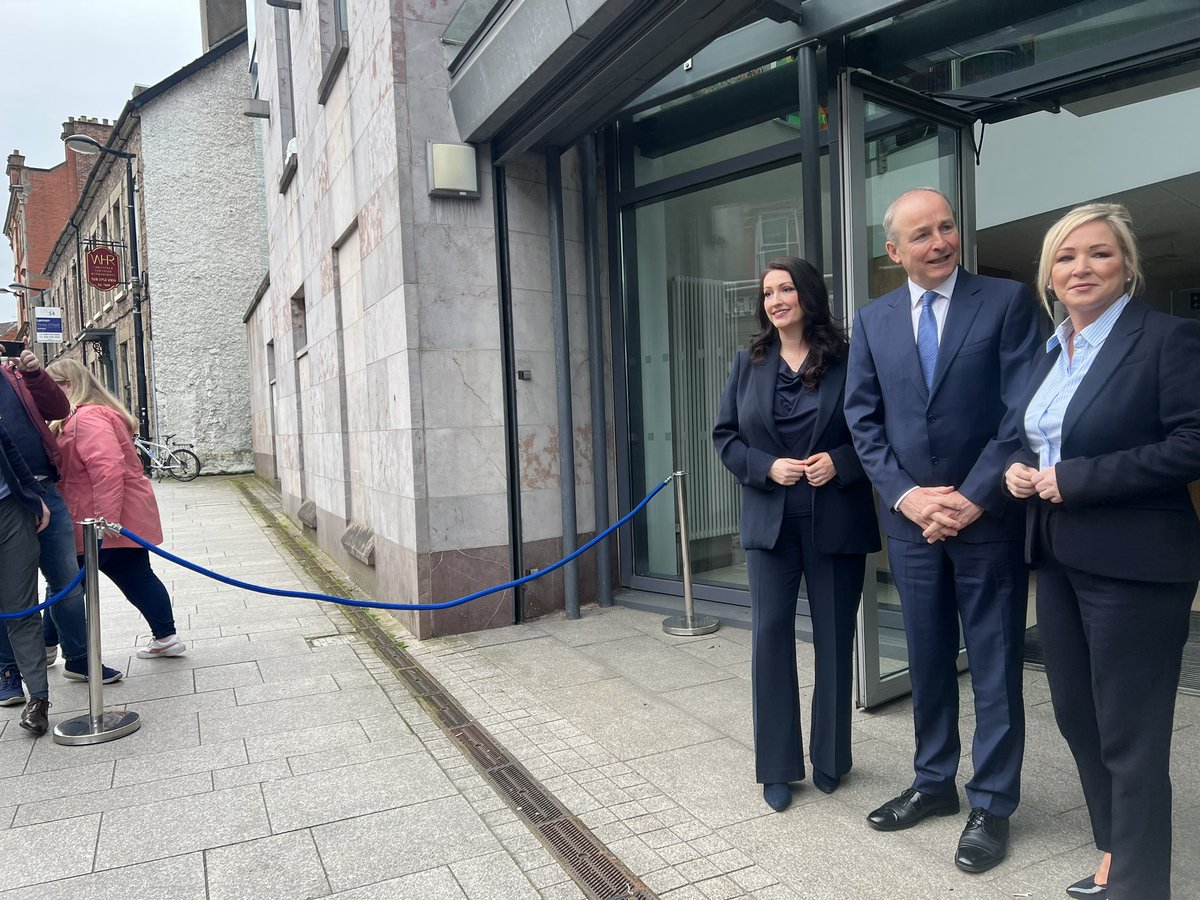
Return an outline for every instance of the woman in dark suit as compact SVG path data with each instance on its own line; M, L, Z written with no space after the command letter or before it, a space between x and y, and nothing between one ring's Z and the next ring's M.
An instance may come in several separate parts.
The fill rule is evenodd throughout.
M720 403L712 438L721 460L742 485L741 539L747 558L752 614L752 682L757 782L764 784L764 800L778 812L791 803L790 782L805 779L795 649L795 616L801 577L807 582L816 666L810 745L814 784L825 793L833 792L851 766L850 731L853 635L865 570L865 554L881 548L871 489L854 450L842 410L847 344L844 334L832 321L827 291L820 273L804 260L789 256L770 263L761 280L760 331L736 357Z
M1023 412L1022 447L1006 469L1005 486L1014 497L1027 498L1027 557L1037 570L1037 612L1056 720L1076 760L1097 846L1105 855L1096 873L1066 889L1071 896L1128 900L1165 900L1170 897L1171 839L1171 789L1169 763L1175 699L1200 568L1200 523L1189 499L1188 484L1200 476L1200 323L1157 312L1131 298L1143 280L1128 212L1117 204L1096 203L1076 208L1049 229L1043 245L1037 285L1044 301L1059 299L1067 313L1035 369Z

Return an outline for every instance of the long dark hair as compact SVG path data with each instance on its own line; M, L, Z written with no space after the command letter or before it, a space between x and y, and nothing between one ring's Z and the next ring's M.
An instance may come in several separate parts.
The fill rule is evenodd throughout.
M804 338L810 349L799 373L806 388L815 388L826 371L844 356L848 343L843 329L832 320L828 293L823 277L811 264L801 258L788 256L771 261L760 278L758 316L760 331L751 338L749 347L752 362L762 362L771 347L779 342L778 332L766 314L762 286L762 281L770 271L784 271L790 276L795 287L803 317Z

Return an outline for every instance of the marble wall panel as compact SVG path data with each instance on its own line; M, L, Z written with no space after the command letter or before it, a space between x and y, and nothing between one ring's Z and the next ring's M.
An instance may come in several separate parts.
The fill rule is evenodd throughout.
M388 191L388 187L395 188L394 178L390 177L383 186L367 199L360 209L357 218L357 232L360 242L359 253L364 255L375 249L382 238L385 230L391 230L399 224L394 193ZM391 222L385 226L385 216L389 216ZM361 170L356 166L354 170L356 177ZM356 195L360 189L356 184Z
M517 178L545 186L545 156L539 152L525 152L512 157L504 164L509 178Z
M364 309L384 299L391 299L395 291L405 282L404 273L413 271L411 241L402 240L403 227L384 233L378 245L372 250L363 254L362 272Z
M551 283L550 254L549 240L546 236L514 232L509 237L512 287L516 290L549 291Z
M543 351L553 347L553 297L547 290L523 290L513 289L512 294L512 311L514 338L514 346L517 351Z
M493 230L442 225L414 225L412 231L416 245L416 281L433 284L450 280L464 284L495 284L495 239Z
M508 174L506 165L506 177L509 223L510 232L549 237L549 223L547 201L547 190L544 180L533 181Z
M547 424L535 424L518 426L518 442L520 462L521 487L523 491L547 489L558 490L560 483L560 455L557 429Z
M419 597L419 556L412 549L382 538L376 535L376 568L379 585L378 593L397 602L407 602L412 598ZM410 623L415 624L416 614L393 613L405 626L411 628Z
M375 411L382 428L405 428L419 427L423 420L422 403L422 380L419 355L406 350L376 364L384 369L386 392L379 395Z
M487 425L501 425L503 421L500 355L498 351L458 351L422 350L421 356L424 428L453 427L475 427Z
M430 197L427 188L428 182L423 160L426 148L422 144L421 151L422 160L414 160L411 175L413 206L413 221L419 224L434 223L457 227L467 227L490 230L493 225L493 182L490 167L485 160L478 159L480 196L476 198L452 198Z
M507 501L504 492L490 495L432 498L428 499L430 552L501 545L507 542Z
M523 537L526 542L561 537L561 494L555 487L538 490L527 490L522 492L522 511ZM594 500L591 489L589 489L576 491L576 519L578 532L592 529L594 520Z
M499 426L476 428L429 428L424 431L425 463L430 498L500 493L504 491L506 482L504 429Z
M366 358L370 360L380 360L407 349L409 345L407 309L411 301L408 295L414 288L407 286L393 292L387 300L375 304L364 310L365 348Z
M408 86L406 82L397 81L392 84L392 101L393 119L399 151L403 156L406 165L411 165L412 157L412 144L410 138L412 119L409 108L408 91Z
M419 345L424 348L487 350L498 350L500 346L499 311L497 291L494 285L462 285L453 283L421 285L415 289L418 295Z

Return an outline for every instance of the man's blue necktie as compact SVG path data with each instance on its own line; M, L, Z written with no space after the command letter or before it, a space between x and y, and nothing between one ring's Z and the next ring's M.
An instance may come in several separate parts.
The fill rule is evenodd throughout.
M937 325L932 306L933 302L939 295L934 291L927 291L921 296L922 307L919 318L916 343L924 379L927 389L932 388L938 353L938 340Z

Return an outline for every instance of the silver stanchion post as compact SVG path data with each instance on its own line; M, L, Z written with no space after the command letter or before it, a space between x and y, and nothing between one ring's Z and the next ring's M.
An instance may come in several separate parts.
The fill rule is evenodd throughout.
M684 615L668 617L663 621L663 630L669 634L684 636L695 636L707 634L716 631L719 627L719 622L715 617L695 614L693 597L689 539L687 526L686 505L685 472L677 471L673 475L679 525L679 534L684 595Z
M66 745L85 745L106 742L123 737L136 731L141 725L139 714L130 710L105 712L103 705L103 672L99 602L99 533L101 526L99 520L87 519L82 522L85 564L85 590L87 633L89 704L89 714L67 720L54 727L53 742Z

